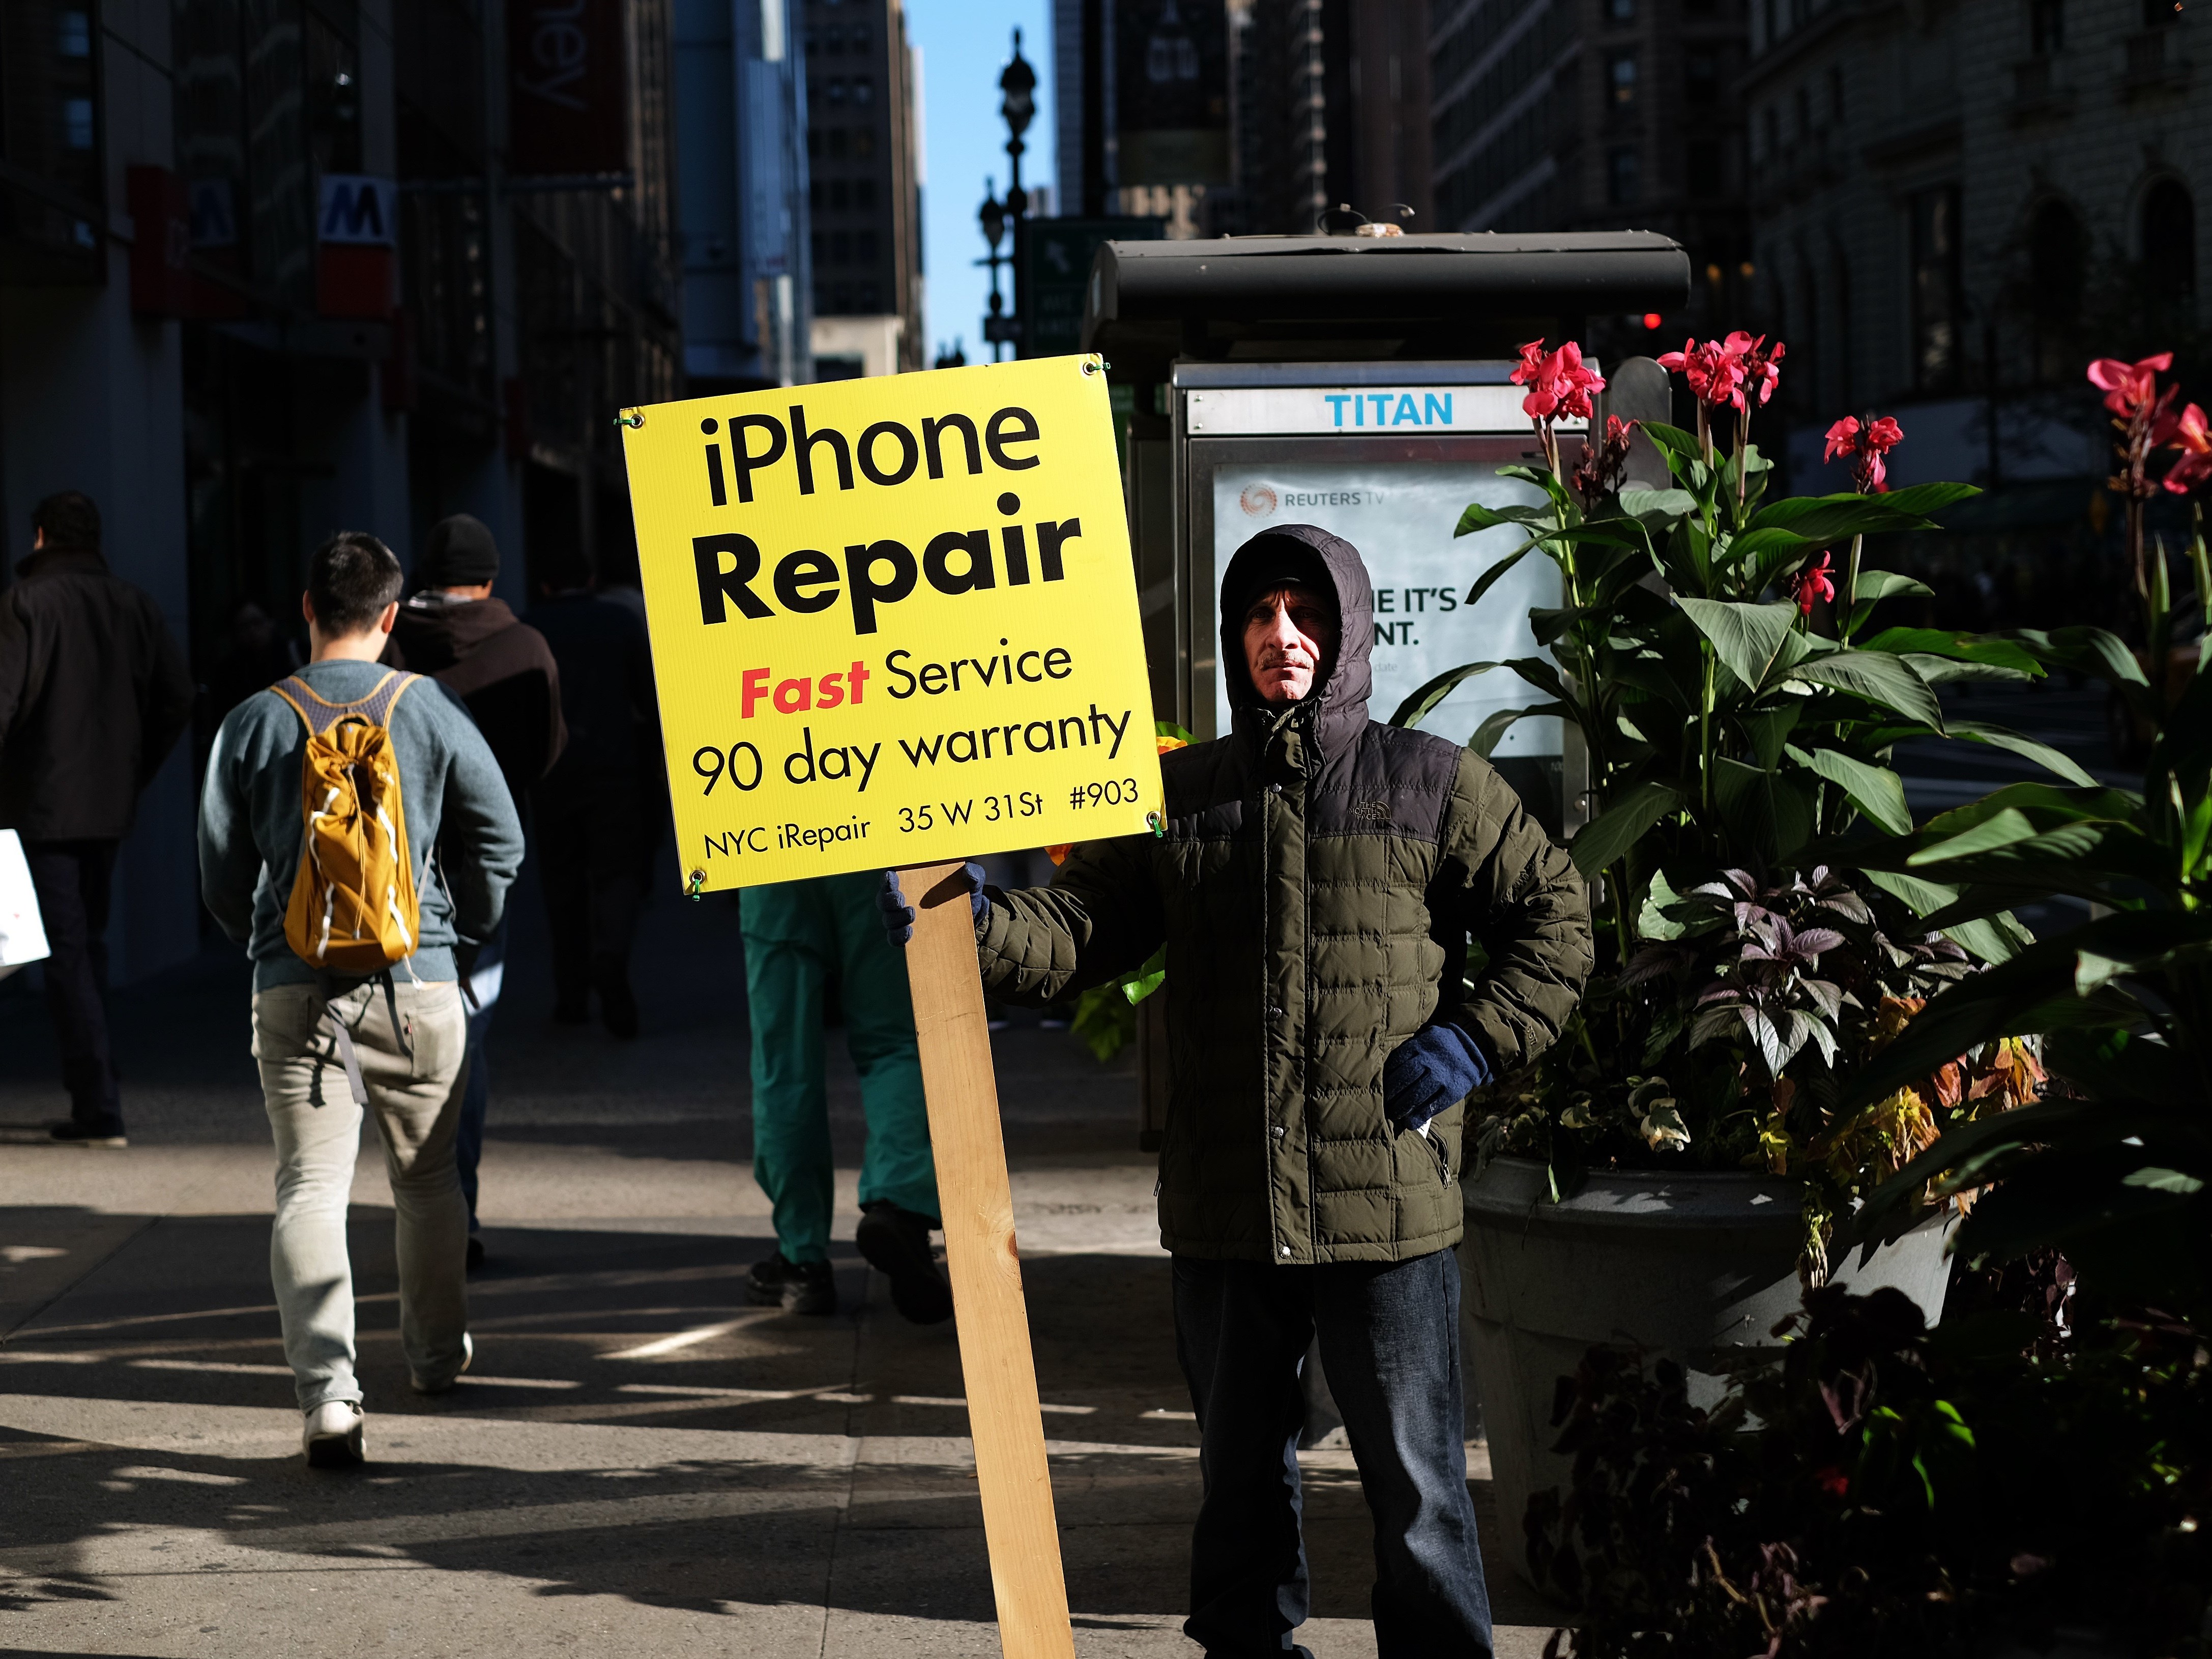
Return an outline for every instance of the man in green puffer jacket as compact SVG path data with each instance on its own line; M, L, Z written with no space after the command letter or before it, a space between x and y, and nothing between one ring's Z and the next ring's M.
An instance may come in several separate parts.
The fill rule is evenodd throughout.
M1194 1535L1189 1636L1213 1656L1288 1652L1309 1606L1295 1443L1304 1414L1297 1368L1316 1335L1375 1520L1378 1576L1372 1602L1380 1655L1439 1659L1491 1653L1490 1617L1464 1464L1456 1258L1463 1208L1456 1181L1466 1096L1548 1046L1575 1005L1592 963L1587 896L1579 877L1489 764L1455 744L1370 720L1372 587L1356 549L1316 526L1267 532L1238 550L1222 582L1222 652L1235 719L1231 735L1165 757L1165 834L1079 845L1048 889L987 893L969 865L984 985L1003 1001L1034 1004L1115 979L1165 945L1170 1095L1159 1187L1163 1243L1173 1254L1177 1349L1200 1420L1204 1498ZM884 902L895 939L913 915L887 877ZM1484 952L1475 977L1465 971L1470 935Z

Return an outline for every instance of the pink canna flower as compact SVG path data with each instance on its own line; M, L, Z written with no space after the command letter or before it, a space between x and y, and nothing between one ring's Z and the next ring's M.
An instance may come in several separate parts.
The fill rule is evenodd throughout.
M1846 416L1833 424L1826 435L1825 461L1847 456L1854 459L1854 485L1861 494L1887 492L1885 455L1903 439L1902 428L1893 417L1870 418L1863 426L1856 417Z
M1665 354L1656 359L1662 368L1682 374L1693 396L1709 410L1735 404L1743 367L1739 355L1731 354L1721 342L1708 342L1700 346L1694 339L1687 339L1682 350Z
M2175 435L2171 446L2180 453L2162 480L2164 489L2176 494L2184 494L2212 477L2212 431L2202 406L2193 404L2187 405L2175 422Z
M1766 404L1779 379L1778 364L1785 354L1785 345L1778 339L1769 349L1763 336L1753 338L1739 332L1730 334L1728 345L1742 366L1742 377L1733 401L1737 408L1743 409L1751 389L1756 386L1758 404ZM1738 342L1747 342L1738 349Z
M2087 368L2087 375L2091 383L2107 392L2104 402L2110 411L2123 419L2134 420L2148 407L2161 416L2176 392L2172 387L2161 398L2156 389L2156 375L2170 369L2173 354L2165 351L2130 364L2116 358L2095 359Z
M1831 555L1824 550L1815 562L1806 564L1789 583L1802 615L1809 615L1817 599L1835 600L1836 591L1831 573Z
M1605 380L1594 370L1584 366L1578 343L1569 340L1555 351L1545 353L1541 339L1520 345L1520 362L1508 378L1512 383L1528 388L1523 401L1524 412L1540 422L1561 416L1588 420L1594 412L1590 394L1604 389Z

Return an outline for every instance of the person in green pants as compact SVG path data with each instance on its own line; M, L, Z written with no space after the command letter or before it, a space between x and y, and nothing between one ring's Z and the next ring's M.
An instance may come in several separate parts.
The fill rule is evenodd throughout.
M755 1176L771 1203L779 1252L750 1269L748 1301L810 1316L835 1313L838 1297L827 1256L835 1183L824 1078L823 989L830 974L839 975L848 1048L859 1078L867 1132L860 1182L860 1218L855 1240L863 1255L890 1279L894 1305L910 1322L935 1324L952 1316L952 1298L931 1249L930 1231L940 1225L922 1082L905 963L884 936L876 902L877 875L861 872L750 888L740 901L751 1033Z

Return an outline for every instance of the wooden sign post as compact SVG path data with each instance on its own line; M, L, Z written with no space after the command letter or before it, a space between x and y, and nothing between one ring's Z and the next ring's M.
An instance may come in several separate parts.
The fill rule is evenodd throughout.
M1073 1659L1073 1645L1016 1241L1010 1189L969 895L953 881L962 865L947 863L903 870L901 885L917 914L914 934L906 949L969 1413L1004 1656L1008 1659Z

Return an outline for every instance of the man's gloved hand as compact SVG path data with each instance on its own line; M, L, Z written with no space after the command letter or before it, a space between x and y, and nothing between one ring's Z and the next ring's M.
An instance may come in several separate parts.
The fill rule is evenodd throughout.
M1394 1049L1386 1060L1383 1076L1386 1114L1393 1125L1402 1129L1420 1130L1429 1121L1492 1079L1492 1068L1474 1038L1455 1024L1439 1022L1425 1025Z
M898 872L886 869L877 898L887 935L893 945L902 946L911 939L916 914L902 890ZM983 892L984 870L980 864L971 860L964 864L952 878L956 885L969 892L973 919L980 921L989 907Z

